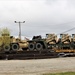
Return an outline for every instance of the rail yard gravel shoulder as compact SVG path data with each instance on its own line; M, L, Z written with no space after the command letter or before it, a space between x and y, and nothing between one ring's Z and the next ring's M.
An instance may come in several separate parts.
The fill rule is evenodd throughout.
M45 59L40 59L26 60L0 60L0 75L41 75L45 73L49 73L62 72L66 72L71 71L75 72L75 57L67 57L65 58L59 58Z

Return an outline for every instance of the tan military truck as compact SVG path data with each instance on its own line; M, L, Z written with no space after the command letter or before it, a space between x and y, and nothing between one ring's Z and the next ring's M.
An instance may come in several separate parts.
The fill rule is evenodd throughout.
M71 45L74 50L75 48L75 34L72 34Z
M56 45L58 41L57 35L53 34L46 34L46 43L48 44L49 48L54 49L52 48L56 48Z
M0 38L0 51L5 52L16 52L19 48L19 44L16 42L14 37L9 35L10 34L5 34L5 33L1 35Z
M16 38L16 40L19 44L20 50L27 50L28 48L29 43L27 42L28 40L27 39L23 40L22 40L18 38Z
M58 43L59 41L58 45L59 43L58 47L59 45L59 49L71 49L71 36L68 34L60 34L60 37Z

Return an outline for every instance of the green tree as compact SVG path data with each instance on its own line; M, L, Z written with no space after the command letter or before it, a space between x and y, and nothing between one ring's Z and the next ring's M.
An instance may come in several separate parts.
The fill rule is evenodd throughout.
M0 35L2 36L4 34L8 34L10 37L10 31L7 27L5 28L0 29Z

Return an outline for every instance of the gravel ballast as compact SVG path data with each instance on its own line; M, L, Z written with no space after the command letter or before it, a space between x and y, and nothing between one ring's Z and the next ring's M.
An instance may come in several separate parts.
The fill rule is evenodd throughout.
M60 72L66 72L71 71L75 72L75 57L67 57L65 58L59 58L45 59L39 59L25 60L0 60L0 75L41 75L45 73L49 73Z

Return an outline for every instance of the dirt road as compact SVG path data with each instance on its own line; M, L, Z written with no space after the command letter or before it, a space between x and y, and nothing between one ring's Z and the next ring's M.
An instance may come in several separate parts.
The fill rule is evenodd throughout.
M0 75L42 75L40 74L51 72L51 73L54 72L62 72L71 71L75 71L75 57L68 57L64 58L59 58L45 59L38 59L34 60L36 59L32 60L0 60Z

